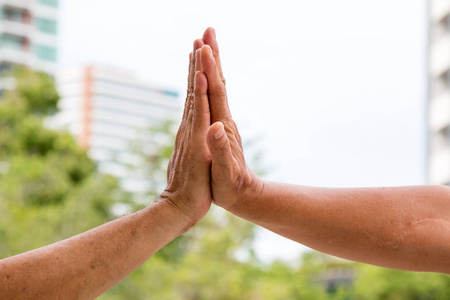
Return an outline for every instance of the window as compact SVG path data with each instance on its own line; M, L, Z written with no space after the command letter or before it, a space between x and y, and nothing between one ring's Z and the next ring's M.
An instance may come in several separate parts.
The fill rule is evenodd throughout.
M58 0L39 0L39 4L40 3L44 5L55 7L58 7Z
M2 48L7 48L11 49L22 50L23 48L24 43L24 39L21 37L16 36L7 34L3 35L0 35L0 44Z
M7 21L23 22L24 20L24 11L19 9L8 7L2 7L0 13L0 19L9 20Z
M56 34L57 32L57 22L53 20L42 18L36 18L35 20L35 24L39 31L52 34Z
M55 48L46 46L36 45L35 44L34 49L35 55L40 59L50 61L56 61L57 57L57 52Z

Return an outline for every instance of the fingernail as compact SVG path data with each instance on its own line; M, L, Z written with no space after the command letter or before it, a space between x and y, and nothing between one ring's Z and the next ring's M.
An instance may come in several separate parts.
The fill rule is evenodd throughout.
M212 32L215 39L216 39L216 32L214 28L212 28Z
M221 138L225 133L224 126L221 122L219 128L213 136L216 140Z

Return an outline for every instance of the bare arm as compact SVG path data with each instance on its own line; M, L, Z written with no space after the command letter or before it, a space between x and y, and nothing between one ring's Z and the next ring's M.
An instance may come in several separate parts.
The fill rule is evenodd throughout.
M202 50L202 66L208 78L210 106L213 124L208 131L207 140L212 158L212 189L214 202L237 215L279 234L320 251L348 259L398 269L450 273L450 191L448 187L431 186L388 188L342 189L317 188L282 184L262 181L246 166L241 141L237 127L233 121L228 107L225 87L214 30L209 28L203 38L206 45Z
M401 187L391 188L371 188L345 189L308 187L266 182L259 197L240 198L234 207L229 208L233 213L279 234L322 252L352 260L392 268L414 271L426 271L450 273L450 189L446 187L434 186Z
M5 259L0 261L0 299L92 299L109 289L142 264L153 254L192 225L190 220L171 204L162 200L136 213L111 222L66 240L32 251Z
M138 212L111 222L66 240L32 251L9 258L0 260L0 299L92 299L109 289L142 264L153 254L177 236L187 231L199 221L209 210L211 203L210 174L210 156L205 139L206 132L210 124L210 119L207 92L208 87L205 75L199 69L195 55L191 54L188 94L181 126L178 132L173 153L168 167L168 185L158 202ZM204 44L198 39L194 44L194 51Z

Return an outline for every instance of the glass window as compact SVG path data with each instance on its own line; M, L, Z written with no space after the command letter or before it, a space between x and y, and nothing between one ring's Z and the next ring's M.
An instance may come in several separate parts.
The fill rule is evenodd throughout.
M50 61L56 61L57 57L57 52L55 48L46 46L39 45L35 45L34 47L34 51L36 55L39 59Z
M39 4L40 3L44 5L55 7L58 7L58 0L39 0Z
M36 18L35 20L35 24L39 31L52 34L56 34L57 32L57 22L53 20L42 18Z
M22 22L24 19L24 12L23 10L10 7L2 7L0 14L0 18L6 20L18 22Z
M15 36L13 35L6 34L0 36L0 44L2 48L7 48L20 50L24 48L23 47L24 42L22 37Z

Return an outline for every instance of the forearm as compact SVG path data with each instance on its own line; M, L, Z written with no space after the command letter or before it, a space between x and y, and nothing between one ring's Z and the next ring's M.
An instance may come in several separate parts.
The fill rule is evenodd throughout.
M317 250L347 259L388 267L408 270L431 271L450 273L450 193L447 187L430 186L412 187L344 189L304 187L266 182L263 190L258 199L244 201L232 209L233 213L279 234Z
M116 220L69 239L32 251L6 259L0 261L0 299L92 299L99 295L113 286L148 259L153 254L177 236L185 231L193 225L191 221L182 214L172 205L163 200L136 213Z

